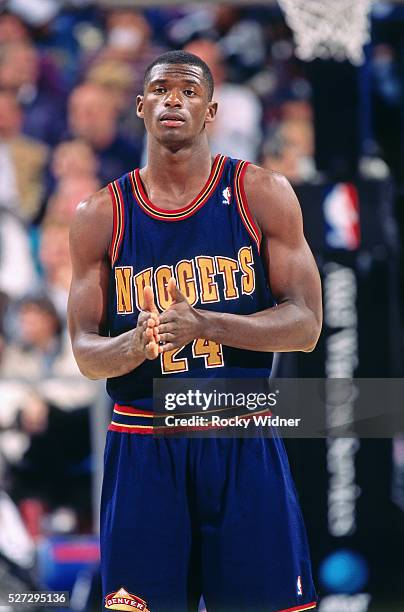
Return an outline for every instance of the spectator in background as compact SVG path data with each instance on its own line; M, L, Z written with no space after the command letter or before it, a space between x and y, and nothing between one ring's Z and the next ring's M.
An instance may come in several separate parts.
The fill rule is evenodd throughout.
M28 28L27 27L18 16L12 13L5 12L0 15L0 45L18 42L25 42L29 43L31 39Z
M312 159L314 154L314 137L313 126L311 122L304 120L294 119L292 120L285 120L281 122L279 128L281 137L287 142L295 147L300 158L308 159Z
M34 390L26 390L25 398L21 395L22 401L18 408L15 430L6 432L8 439L0 441L7 444L9 465L8 476L12 496L19 503L25 521L34 537L50 530L63 533L82 530L87 533L91 524L91 479L89 413L88 406L78 406L73 410L62 409L51 401L46 400L41 393Z
M44 395L35 388L29 385L24 386L2 380L0 384L0 394L2 401L0 405L0 482L7 485L8 490L19 506L25 523L32 536L37 537L47 531L66 532L82 528L87 533L91 522L91 470L89 458L91 451L88 406L78 404L72 411L59 406L52 401L47 400ZM67 385L65 390L69 393Z
M51 164L51 170L53 175L54 185L53 192L47 201L46 216L63 221L69 222L79 202L101 187L98 175L98 160L92 148L83 140L77 139L63 142L54 149Z
M114 101L119 114L121 115L125 114L130 106L134 105L135 88L134 84L135 78L134 72L126 63L113 60L107 60L104 62L98 63L90 68L86 76L86 82L94 83L108 90Z
M281 115L282 119L267 138L263 146L262 166L284 174L293 184L316 180L317 174L314 158L314 131L311 107L307 101L291 100L285 102L281 107Z
M135 95L143 91L143 77L145 69L151 61L165 50L160 46L154 45L152 41L152 31L147 20L142 13L134 9L121 7L112 9L107 13L106 22L106 44L93 60L92 64L102 63L106 61L112 61L125 64L130 67L134 80L134 91Z
M66 313L68 294L71 278L71 266L69 250L69 221L51 215L47 216L43 223L39 252L39 259L43 269L44 278L43 281L47 292L56 309L61 320L66 321Z
M286 121L286 120L306 122L309 126L310 131L314 133L313 122L313 109L308 99L291 98L283 101L279 106L280 119Z
M58 141L64 128L64 107L63 98L56 84L41 78L41 69L39 52L33 45L27 42L15 42L0 46L0 89L11 92L16 95L18 101L22 107L24 119L23 130L27 135L53 145Z
M97 178L90 175L75 176L73 175L62 180L58 185L56 190L50 197L47 204L47 211L45 219L45 225L50 220L65 223L70 223L77 206L77 204L102 187Z
M232 82L243 82L265 67L266 59L266 38L263 27L267 16L268 7L247 6L242 7L229 4L199 4L195 5L187 4L183 16L179 15L168 24L168 37L174 47L181 47L188 42L195 39L203 39L220 40L220 46L227 63L229 76ZM261 11L257 19L257 10Z
M17 317L17 327L18 339L6 346L0 365L2 375L20 377L26 380L36 380L43 376L48 376L53 369L56 361L60 356L61 350L61 342L62 326L53 303L46 297L31 297L22 299L19 307Z
M307 137L306 130L307 126L299 122L286 122L274 129L272 133L263 145L263 156L261 162L264 167L275 171L285 175L289 179L292 184L297 184L315 180L317 175L313 155L307 153L306 147L302 147L302 143Z
M45 431L48 425L48 421L49 407L40 395L39 395L31 390L27 392L27 396L21 407L20 420L22 429L27 433L31 435L39 434Z
M139 163L140 157L140 146L130 141L118 133L118 124L119 112L117 108L115 99L107 89L95 83L88 82L78 86L71 93L68 106L68 125L71 136L85 141L92 149L97 157L99 164L99 171L101 182L105 184L136 167Z
M279 128L274 129L263 145L262 166L269 169L282 174L287 177L292 184L300 184L303 180L303 173L297 149L292 145L283 139Z
M91 177L96 179L98 170L98 161L90 145L83 140L78 139L74 140L62 142L54 149L51 163L53 175L57 181L65 181L72 177Z
M219 104L219 110L215 121L210 127L209 134L212 151L216 153L221 153L233 157L257 161L261 142L261 124L262 110L259 100L254 93L245 86L226 82L226 69L220 47L216 42L206 39L200 39L189 43L185 46L185 50L198 56L207 63L212 73L215 84L214 98Z
M10 301L21 299L28 292L38 288L39 280L34 265L29 242L26 230L21 220L13 213L8 209L0 208L0 337L3 330L3 321L6 309Z
M39 211L44 193L43 179L48 156L48 150L47 146L36 140L23 135L21 131L23 120L21 109L13 93L0 90L0 205L12 210L25 221L29 222L35 218Z
M249 6L243 8L228 4L219 4L214 7L214 27L220 37L222 49L229 66L229 70L236 81L244 81L259 71L265 68L266 56L266 39L261 20L249 16ZM263 18L268 7L262 7Z
M95 83L105 88L110 92L110 96L114 99L119 116L119 131L132 141L139 142L143 137L144 129L143 124L137 116L135 102L136 97L135 72L128 64L114 60L107 60L93 66L87 74L87 82Z
M23 298L18 306L15 323L16 335L10 340L6 340L0 358L0 374L2 379L13 378L19 378L22 389L30 387L37 389L44 400L62 408L73 408L86 405L94 399L95 388L92 383L83 379L80 374L72 353L71 345L66 331L52 301L46 294ZM76 379L73 385L71 379Z

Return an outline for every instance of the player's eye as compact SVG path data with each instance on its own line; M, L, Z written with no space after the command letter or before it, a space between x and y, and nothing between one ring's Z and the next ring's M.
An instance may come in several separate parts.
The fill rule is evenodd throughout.
M161 86L157 86L159 87L155 87L154 92L160 94L164 94L166 92L166 88L165 88Z
M188 97L191 97L195 95L195 92L192 90L184 90L184 94Z

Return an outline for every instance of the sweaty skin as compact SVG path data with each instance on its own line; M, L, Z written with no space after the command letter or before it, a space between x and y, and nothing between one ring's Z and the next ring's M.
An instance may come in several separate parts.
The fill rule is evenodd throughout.
M292 188L283 176L250 164L245 175L245 190L251 212L262 233L262 253L272 293L278 306L250 315L210 312L191 307L172 279L167 286L174 303L160 315L155 307L152 289L146 289L144 311L140 314L136 328L114 338L107 336L106 319L110 265L108 254L113 225L112 208L108 189L101 190L79 205L72 225L70 239L73 274L68 306L68 320L74 353L82 374L93 379L113 378L132 371L147 359L155 359L159 353L182 346L197 338L202 338L233 347L258 351L312 351L321 332L322 314L320 277L314 259L304 237L300 207ZM215 119L217 103L209 101L202 71L199 67L184 65L157 65L153 69L143 95L137 98L137 114L144 120L148 135L148 164L140 173L149 198L161 208L172 210L182 207L192 200L207 181L212 163L205 125Z

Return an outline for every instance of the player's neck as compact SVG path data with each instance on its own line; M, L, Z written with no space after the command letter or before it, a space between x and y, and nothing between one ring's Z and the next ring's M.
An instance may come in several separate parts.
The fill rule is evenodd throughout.
M192 146L182 148L175 151L170 150L157 143L149 143L148 152L148 161L147 165L141 172L142 179L144 180L155 189L161 189L167 192L171 191L170 186L173 192L185 185L190 185L194 182L206 181L211 171L212 159L212 155L207 140Z

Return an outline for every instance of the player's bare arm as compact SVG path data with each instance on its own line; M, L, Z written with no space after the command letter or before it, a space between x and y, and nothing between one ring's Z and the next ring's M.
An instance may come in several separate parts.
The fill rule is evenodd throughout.
M112 230L112 209L108 189L103 189L79 205L70 231L70 248L73 272L68 304L68 321L74 354L81 372L87 377L93 379L111 378L125 374L133 370L147 359L155 359L159 353L154 330L158 317L151 288L146 288L144 310L140 313L136 328L114 338L108 336L106 329L107 306L110 265L108 254Z
M172 281L169 288L174 304L160 316L161 323L158 328L161 340L167 342L161 350L166 351L184 345L196 338L203 338L232 347L260 351L311 351L315 347L321 330L322 318L321 287L318 269L304 236L300 206L291 185L283 176L251 165L246 172L245 189L251 211L262 234L261 254L264 260L272 293L278 305L250 315L209 312L195 309L190 306Z

